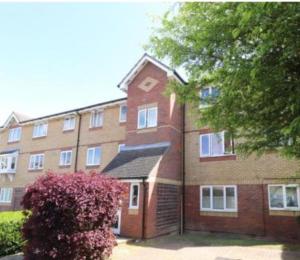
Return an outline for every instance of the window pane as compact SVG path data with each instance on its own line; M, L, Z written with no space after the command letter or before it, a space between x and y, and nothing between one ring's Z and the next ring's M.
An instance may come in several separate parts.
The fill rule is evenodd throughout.
M205 156L210 154L209 149L209 135L202 135L200 136L201 140L201 145L200 150L201 148L200 152L201 151L200 155Z
M235 203L235 189L232 187L226 187L226 209L234 209L236 208Z
M139 110L138 115L138 128L145 128L146 126L146 110Z
M215 98L219 96L219 89L215 87L212 87L211 90L211 97Z
M94 150L95 149L88 149L88 155L87 164L90 164L88 165L93 164Z
M229 132L225 132L224 135L224 144L225 154L232 154L233 152L233 146L232 137L230 133Z
M133 185L132 188L133 189L132 192L132 197L131 206L137 206L138 204L138 185Z
M202 191L202 208L206 208L210 209L211 207L210 199L211 195L211 193L210 195L211 191L210 188L203 188Z
M148 119L147 126L149 127L153 127L157 126L157 108L149 108L148 111L148 116L147 121Z
M297 191L297 187L286 187L286 206L289 207L298 207L299 205Z
M283 198L283 188L280 186L272 186L268 189L270 190L270 195L269 193L270 199L270 204L272 208L282 208L284 207Z
M212 144L212 152L211 150L212 155L222 155L224 153L223 150L223 134L221 133L215 133L217 134L213 134L211 135L212 141L211 140Z
M120 107L120 121L122 122L126 121L127 117L127 106L123 105Z
M98 164L96 165L100 164L101 151L100 148L95 148L95 151L94 164Z
M224 200L223 187L213 187L213 209L224 209Z

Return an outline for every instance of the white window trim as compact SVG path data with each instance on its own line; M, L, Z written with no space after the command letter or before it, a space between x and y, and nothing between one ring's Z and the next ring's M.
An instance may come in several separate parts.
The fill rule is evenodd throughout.
M139 208L139 204L140 188L140 184L136 182L134 182L130 184L130 192L129 205L129 209L137 209ZM133 187L133 186L137 186L138 188L137 204L137 206L132 205L133 188Z
M127 110L126 117L125 119L122 119L122 109L123 107L127 107L127 105L126 104L122 104L121 106L120 104L119 111L119 122L122 123L127 121L127 115L128 111Z
M158 108L156 105L155 107L151 107L147 108L138 109L138 112L137 127L139 129L152 128L157 127L158 123ZM149 125L149 119L148 121L149 115L149 111L151 110L155 110L156 112L156 117L155 124L151 125ZM144 125L140 125L140 119L139 121L140 115L140 113L145 112L145 123Z
M18 153L16 152L17 153L6 154L2 154L1 153L0 158L3 157L8 157L7 159L10 164L10 167L13 159L11 158L15 158L15 167L13 170L11 167L4 169L0 169L0 174L9 173L16 173L18 160Z
M59 165L62 166L70 166L72 163L72 150L65 150L60 152L60 156ZM63 153L67 153L65 154L69 153L71 154L70 157L70 163L68 163L62 162L62 155Z
M102 110L95 110L91 111L90 116L90 123L89 127L92 128L98 128L103 127L104 121L104 110L100 109ZM93 118L95 113L101 113L102 115L102 120L100 125L98 126L93 126L92 121L93 123Z
M269 185L268 186L268 197L269 209L271 210L288 211L300 211L300 185L296 184L271 184ZM273 187L282 187L283 193L283 199L284 207L282 208L271 207L271 203L270 188ZM287 207L286 204L286 188L289 187L296 187L297 189L298 207Z
M69 116L64 118L63 127L63 131L65 131L74 130L76 126L76 117L74 116ZM74 125L71 127L66 127L65 122L67 120L69 120L72 119L74 120Z
M235 153L225 153L225 131L221 131L221 132L214 133L200 134L199 137L199 155L201 158L212 157L217 157L230 156L234 154ZM213 155L212 152L212 135L215 134L221 134L222 140L222 154ZM202 152L202 136L209 136L209 154L207 155L203 155ZM232 143L232 140L231 141Z
M29 160L29 164L28 169L31 170L39 170L44 169L45 157L45 155L43 154L31 154ZM42 167L35 168L31 168L31 160L33 156L42 156L43 158L43 163Z
M37 123L39 124L35 124L33 127L33 132L32 136L33 138L37 138L47 136L48 128L48 123ZM43 135L35 135L35 128L36 126L40 126L41 125L45 125L45 134Z
M6 190L4 191L9 192L9 199L11 200L7 201L9 200L0 200L0 203L10 204L12 201L13 192L13 188L11 188L1 187L0 190L0 195L2 192L2 190Z
M22 128L20 127L15 127L10 129L9 128L8 139L8 143L16 142L20 141L22 133ZM10 133L12 130L16 130L19 129L20 133L18 138L16 139L11 140L10 138L11 136L10 137Z
M207 185L203 186L200 186L200 210L203 211L222 212L238 212L238 201L237 196L238 198L237 190L237 186L235 185ZM223 192L224 196L223 195L224 205L224 209L213 209L213 187L219 188L223 188ZM226 188L234 188L235 196L235 209L229 209L225 208L226 206ZM202 207L203 203L203 198L202 193L204 188L209 188L210 190L210 208L204 208Z
M100 146L96 146L98 147L91 147L87 149L86 160L86 166L97 166L101 165L102 154L102 150ZM93 160L91 161L95 161L95 149L96 149L99 148L100 150L100 154L99 163L95 164L94 163L90 164L88 163L89 161L89 152L90 150L94 150L93 155Z

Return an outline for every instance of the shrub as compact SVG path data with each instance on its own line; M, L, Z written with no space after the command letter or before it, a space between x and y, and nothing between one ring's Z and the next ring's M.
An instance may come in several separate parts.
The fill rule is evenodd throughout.
M122 184L113 179L104 176L99 174L92 174L78 173L63 175L57 175L53 173L47 173L46 175L39 178L35 183L28 187L24 196L22 203L25 209L31 210L32 214L25 223L22 230L24 236L27 241L24 250L25 259L63 259L65 260L70 259L74 260L79 259L103 259L111 254L113 247L116 243L111 227L115 219L121 197L124 191Z
M4 212L0 213L0 256L3 256L16 253L20 251L21 251L24 241L22 238L21 233L21 228L23 224L24 220L24 216L21 211L18 211L14 212Z

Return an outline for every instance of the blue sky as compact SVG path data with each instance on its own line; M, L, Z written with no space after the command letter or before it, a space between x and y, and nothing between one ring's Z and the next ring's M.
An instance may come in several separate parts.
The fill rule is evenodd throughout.
M12 110L33 116L44 115L91 104L125 96L116 86L122 78L135 63L144 53L143 45L148 41L152 26L158 25L153 20L153 16L160 16L169 8L171 4L154 3L150 4L142 3L93 3L89 4L79 3L75 4L67 3L40 3L24 4L0 3L0 10L0 98L0 125L5 120Z

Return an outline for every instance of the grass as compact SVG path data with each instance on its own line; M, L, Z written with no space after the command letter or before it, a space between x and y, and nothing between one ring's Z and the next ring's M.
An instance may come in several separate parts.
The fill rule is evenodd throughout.
M22 211L7 211L3 212L0 212L0 223L2 222L6 222L12 220L20 220L24 217L22 213Z

